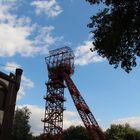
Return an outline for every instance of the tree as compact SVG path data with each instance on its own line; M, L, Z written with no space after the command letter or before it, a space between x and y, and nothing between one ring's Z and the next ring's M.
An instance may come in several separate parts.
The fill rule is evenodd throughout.
M18 107L16 111L15 110L15 115L13 125L13 130L12 134L13 140L31 140L32 138L32 136L30 132L30 128L29 121L30 115L31 113L27 107L24 107L20 109Z
M44 136L45 135L41 134L37 136L33 136L32 140L44 140Z
M140 140L140 131L136 130L137 129L132 128L127 124L123 125L110 125L112 126L108 129L107 129L105 133L106 133L107 140Z
M64 135L63 133L64 137L63 135L63 140L91 140L89 138L86 130L85 127L79 126L70 126L68 129L64 130Z
M134 67L137 65L136 58L140 56L140 17L139 19L140 11L140 0L85 0L87 1L91 4L99 4L103 3L104 5L104 9L95 15L91 17L91 22L92 23L88 24L88 27L92 28L93 39L93 43L94 47L93 51L97 51L98 54L109 61L109 64L113 65L116 69L120 64L122 69L129 73L132 69Z

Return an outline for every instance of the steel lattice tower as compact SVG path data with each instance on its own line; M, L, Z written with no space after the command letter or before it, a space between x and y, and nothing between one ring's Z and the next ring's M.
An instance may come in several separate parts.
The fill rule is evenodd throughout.
M85 101L82 96L81 96L79 91L75 85L70 77L74 72L74 55L72 50L68 47L62 47L64 48L57 49L49 52L49 56L45 58L48 70L48 76L49 80L46 84L47 88L47 93L45 97L44 98L46 101L45 112L45 116L43 120L44 124L44 135L46 140L61 140L61 138L63 130L63 121L64 101L65 101L64 96L64 89L65 87L64 82L65 82L69 90L74 103L77 110L88 132L91 139L92 140L105 140L105 137L103 133L93 115Z

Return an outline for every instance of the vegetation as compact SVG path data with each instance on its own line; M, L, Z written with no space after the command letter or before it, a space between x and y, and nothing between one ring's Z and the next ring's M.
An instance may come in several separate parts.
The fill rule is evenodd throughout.
M15 113L13 129L12 140L43 140L43 136L42 134L38 136L32 136L32 132L31 134L30 129L29 121L30 115L31 113L27 107L22 107L24 108L18 109L15 112ZM137 129L132 128L127 124L125 125L111 125L105 132L105 134L107 138L107 140L140 140L140 131L136 130ZM90 140L90 139L85 128L86 127L78 126L70 126L68 129L64 130L63 136L63 140Z
M12 139L15 140L31 140L32 136L30 132L30 128L29 121L30 115L31 113L27 107L24 107L20 109L19 108L15 111L15 115L13 125Z
M63 140L90 140L87 134L87 132L85 128L81 126L78 126L74 127L76 126L72 126L68 128L69 129L64 130L64 133Z
M44 140L44 138L43 134L38 135L40 136L34 136L33 135L32 140Z
M98 54L109 61L109 64L114 65L115 69L116 68L120 65L122 69L129 73L132 69L134 67L137 65L136 58L140 57L140 20L139 16L140 10L140 0L85 0L87 1L91 4L104 4L104 9L95 15L91 17L91 22L92 23L88 24L88 27L92 28L93 40L93 45L96 47L93 49L91 48L92 51L97 51Z
M107 140L140 140L140 131L136 130L137 129L131 128L128 124L122 125L114 125L114 124L109 127L111 128L108 128L105 132L105 133ZM64 130L63 139L64 140L90 140L90 139L85 128L81 126L70 126L68 129ZM43 140L43 139L42 135L40 135L33 139L34 140Z
M111 125L111 126L110 128L106 130L105 135L106 133L107 140L140 140L140 131L136 130L137 129L132 128L127 124L123 125Z

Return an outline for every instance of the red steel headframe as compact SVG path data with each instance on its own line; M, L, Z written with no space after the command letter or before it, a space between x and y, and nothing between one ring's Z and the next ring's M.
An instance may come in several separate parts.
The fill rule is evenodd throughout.
M105 137L103 133L93 115L88 106L70 77L74 72L74 54L72 50L68 47L62 47L64 48L57 49L49 52L50 54L49 56L45 58L47 64L48 72L48 76L49 80L46 84L47 88L47 93L45 97L43 98L46 100L45 115L44 119L42 120L44 123L44 136L50 140L61 140L61 138L63 130L63 121L64 101L65 101L64 96L64 87L65 89L64 81L65 81L69 90L74 103L79 114L88 132L91 139L92 140L105 140Z

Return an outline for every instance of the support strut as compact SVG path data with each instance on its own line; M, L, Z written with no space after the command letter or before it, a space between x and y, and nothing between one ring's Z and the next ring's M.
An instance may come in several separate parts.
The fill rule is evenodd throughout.
M75 85L70 77L65 73L63 73L64 77L65 80L69 90L74 103L77 110L87 130L91 139L92 140L105 140L105 137L97 122L89 108L85 101L81 95L79 91Z

